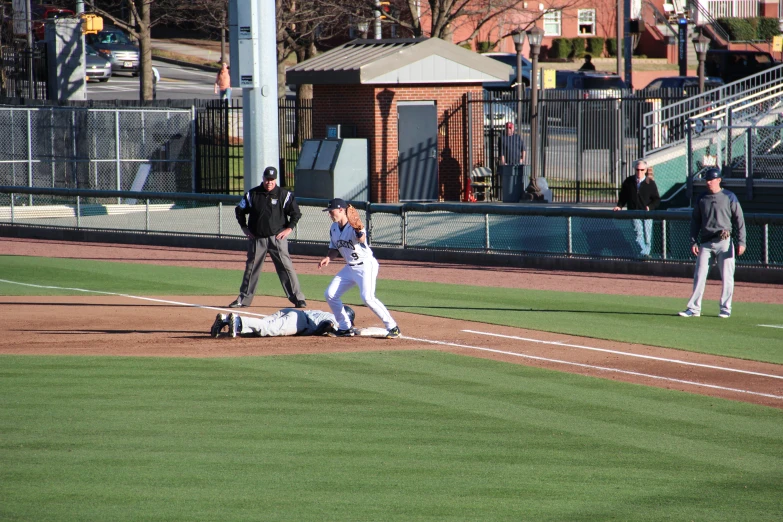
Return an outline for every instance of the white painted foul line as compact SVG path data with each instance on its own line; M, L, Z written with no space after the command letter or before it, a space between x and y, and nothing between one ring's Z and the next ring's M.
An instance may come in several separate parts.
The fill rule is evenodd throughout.
M756 326L763 327L767 327L772 328L783 329L783 325L770 325L760 324Z
M463 332L494 337L544 344L594 351L645 359L653 360L675 364L698 367L730 372L759 376L783 380L783 375L776 375L737 369L706 364L696 363L680 360L632 353L600 348L573 344L565 343L557 341L548 341L537 339L506 335L470 330L463 330Z
M425 343L487 352L546 362L554 363L608 372L616 373L708 388L776 399L783 400L782 396L714 385L618 369L585 364L562 360L529 355L483 347L448 342L417 338L406 336L400 338ZM80 292L123 297L186 307L223 311L231 311L224 308L213 307L195 304L109 292L75 288L32 284L0 279L0 283L5 283L44 289L66 290ZM600 349L562 343L508 336L468 330L462 330L465 332L516 339L548 344L553 344L605 351L610 351ZM262 314L243 312L242 315L251 315L261 317L266 317ZM750 372L741 372L778 378L783 378L775 376ZM710 368L723 369L731 371L740 371L725 368L705 366ZM637 356L636 354L627 354L623 352L611 352L613 353ZM683 361L669 360L685 364L690 364ZM652 358L648 356L638 356Z
M783 400L783 396L763 393L696 382L631 371L592 365L530 355L482 347L441 341L434 341L425 339L402 336L402 338L420 342L452 347L482 351L534 360L609 372L648 378L652 379L713 389Z
M5 283L45 289L65 290L86 293L91 293L104 295L124 297L128 298L174 305L186 307L206 309L207 310L216 310L222 312L233 312L238 313L233 309L214 307L189 303L180 302L132 295L94 290L54 286L39 285L0 279L0 283ZM260 317L265 317L267 315L243 311L241 315L255 316Z

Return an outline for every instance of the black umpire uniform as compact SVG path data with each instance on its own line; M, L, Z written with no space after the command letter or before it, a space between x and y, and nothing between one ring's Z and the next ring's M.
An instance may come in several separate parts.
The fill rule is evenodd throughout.
M249 239L246 267L237 300L228 305L234 309L251 305L266 254L269 252L287 298L298 308L306 307L305 297L301 290L288 250L287 238L278 239L278 235L286 229L293 229L302 217L293 193L277 185L277 170L273 167L267 167L264 172L264 183L246 193L234 210L238 223ZM270 190L266 185L272 180L276 181Z

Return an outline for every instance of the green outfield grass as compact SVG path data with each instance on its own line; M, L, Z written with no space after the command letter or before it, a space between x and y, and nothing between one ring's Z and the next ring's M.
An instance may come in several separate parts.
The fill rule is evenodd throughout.
M0 519L46 521L345 520L413 520L778 521L783 513L783 412L770 408L436 352L381 352L375 353L221 359L3 356L0 369Z
M717 302L705 300L702 318L680 318L676 313L684 308L687 298L637 297L601 294L528 290L385 280L380 278L376 293L389 309L422 314L628 342L638 343L783 364L783 329L760 327L760 324L783 325L783 306L735 301L732 318L719 320ZM235 295L241 282L242 271L171 267L139 264L8 256L0 256L0 279L60 287L88 289L142 295ZM312 303L320 299L332 275L314 276L301 275L300 279L304 292ZM0 282L0 295L70 295L72 290L32 288ZM258 293L283 296L276 274L265 273L262 277ZM352 290L345 299L352 304L360 304L358 292Z

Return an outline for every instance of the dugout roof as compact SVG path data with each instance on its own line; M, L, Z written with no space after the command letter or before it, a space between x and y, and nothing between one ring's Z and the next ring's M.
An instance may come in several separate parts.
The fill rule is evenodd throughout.
M507 81L512 70L509 66L438 38L422 38L418 39L406 39L354 40L287 69L286 84L340 84L344 85L367 84L457 84Z

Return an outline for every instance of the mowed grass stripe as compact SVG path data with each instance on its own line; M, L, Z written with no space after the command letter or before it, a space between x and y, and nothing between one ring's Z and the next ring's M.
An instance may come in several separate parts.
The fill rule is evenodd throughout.
M697 318L681 318L675 313L683 309L688 296L681 299L569 292L562 292L384 280L381 272L376 294L392 310L559 333L687 350L739 358L783 364L783 329L758 327L759 324L781 324L783 305L735 302L732 317L727 320L717 318L717 302L704 301L704 316ZM27 257L0 256L0 279L38 284L90 289L136 295L235 295L241 282L242 270L220 270ZM299 276L304 293L312 302L323 299L323 292L332 276ZM74 291L38 289L0 282L0 295L72 295ZM283 296L276 273L262 274L257 294ZM344 296L347 304L361 304L358 292L354 289ZM404 334L407 325L401 323Z
M783 486L783 413L775 409L435 352L382 353L202 360L93 357L1 357L0 390L5 406L0 414L0 493L4 499L0 514L9 519L71 520L423 520L437 518L469 520L777 520Z

